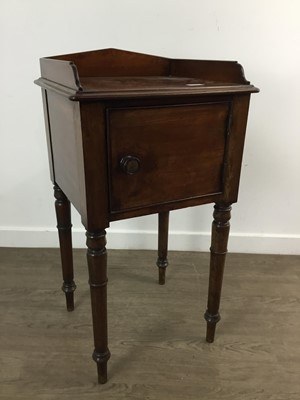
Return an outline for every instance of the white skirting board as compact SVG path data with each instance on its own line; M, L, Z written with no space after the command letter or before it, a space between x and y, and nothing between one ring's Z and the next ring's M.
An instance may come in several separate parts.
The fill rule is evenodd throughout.
M228 251L236 253L286 254L296 255L300 253L300 235L240 233L231 232L228 247ZM30 229L21 227L7 228L0 228L0 247L58 247L58 237L56 229L34 228ZM157 250L157 232L153 231L121 230L107 229L107 249L134 249ZM208 251L210 246L210 232L169 231L169 249L181 251ZM85 230L76 228L72 230L73 248L85 248Z

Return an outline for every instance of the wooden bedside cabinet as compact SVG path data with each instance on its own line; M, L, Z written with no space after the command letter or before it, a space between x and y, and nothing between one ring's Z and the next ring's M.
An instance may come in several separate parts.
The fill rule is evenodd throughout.
M41 59L41 77L36 82L42 89L51 176L53 181L63 274L63 287L69 312L74 309L73 294L76 287L73 278L70 201L80 213L87 237L87 255L91 296L95 350L92 357L97 362L99 383L107 382L107 362L110 356L107 343L107 322L106 229L112 221L156 213L159 217L158 254L159 283L164 284L167 264L168 223L170 210L214 202L208 304L205 316L207 323L206 341L213 343L216 323L220 320L219 309L223 272L228 241L231 204L237 201L240 173L250 94L259 91L245 79L241 65L235 62L170 59L113 49L100 50L45 58Z

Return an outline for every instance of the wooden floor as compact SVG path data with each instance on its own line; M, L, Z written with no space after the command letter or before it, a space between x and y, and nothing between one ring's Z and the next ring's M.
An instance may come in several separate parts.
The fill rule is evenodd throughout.
M205 323L203 316L206 306L209 256L204 253L170 252L166 286L156 284L155 251L109 251L109 346L112 354L109 364L109 382L102 386L96 385L96 366L92 359L92 331L87 271L84 250L75 250L76 301L74 313L65 311L64 296L60 289L61 283L59 254L57 249L0 249L0 399L61 400L120 399L203 400L300 400L300 257L292 256L244 255L233 254L228 256L223 291L221 313L222 319L218 326L215 344L205 344Z

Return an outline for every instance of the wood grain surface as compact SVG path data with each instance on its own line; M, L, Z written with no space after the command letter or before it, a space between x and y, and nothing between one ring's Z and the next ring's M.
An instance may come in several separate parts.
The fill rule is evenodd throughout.
M286 256L229 254L225 272L221 310L222 317L214 344L205 343L205 322L202 315L206 308L209 256L205 253L169 252L168 282L165 286L157 285L156 252L146 251L110 251L108 270L108 325L112 357L109 362L109 382L103 386L97 384L94 363L91 358L92 330L88 277L85 250L74 250L75 277L77 285L74 313L67 313L62 291L59 249L1 249L0 251L0 399L84 400L97 399L148 399L263 400L299 400L300 393L300 256Z

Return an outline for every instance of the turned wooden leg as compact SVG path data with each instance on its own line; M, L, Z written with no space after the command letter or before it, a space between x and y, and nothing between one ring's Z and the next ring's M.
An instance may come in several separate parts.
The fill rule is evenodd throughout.
M227 250L227 246L230 227L230 222L229 224L230 217L231 205L222 203L214 206L212 229L210 267L207 312L206 310L204 317L207 322L206 342L212 343L214 340L216 324L220 319L219 309L225 261Z
M56 199L55 204L56 213L57 221L57 227L59 235L60 248L62 268L63 280L62 290L64 291L66 298L66 305L68 311L74 311L74 292L76 288L73 278L74 278L73 271L72 239L71 232L71 218L70 203L66 196L60 188L56 184L54 187L54 195Z
M169 218L169 211L165 212L158 213L159 224L158 235L158 257L156 265L157 265L159 272L159 284L164 286L165 282L165 272L168 265L167 253L168 251L168 240Z
M107 320L107 254L105 244L106 246L106 234L105 230L94 232L87 232L87 257L89 273L89 281L91 296L91 300L93 324L94 342L95 348L93 354L93 360L97 363L98 377L98 381L101 385L107 382L107 362L110 357L110 353L108 347Z

